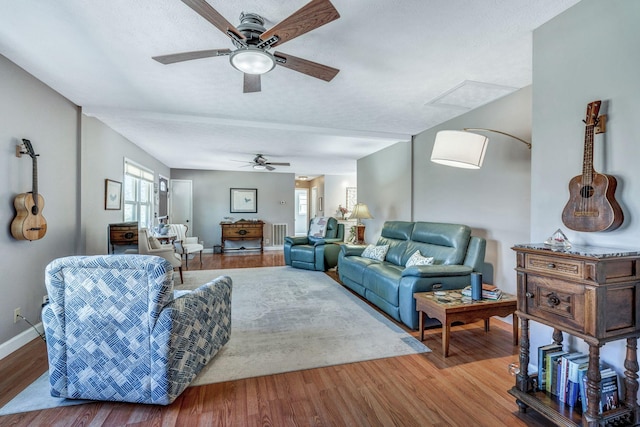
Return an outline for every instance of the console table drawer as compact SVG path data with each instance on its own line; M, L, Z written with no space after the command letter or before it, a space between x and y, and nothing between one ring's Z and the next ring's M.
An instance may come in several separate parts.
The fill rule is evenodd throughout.
M261 238L263 234L262 232L262 228L252 227L229 227L223 231L224 237L237 237L251 239Z
M584 262L579 260L558 259L560 257L552 256L548 256L533 254L527 254L525 258L525 268L528 270L562 276L577 279L582 279L584 275Z
M585 333L585 286L542 276L528 275L525 286L526 305L522 311L566 328Z

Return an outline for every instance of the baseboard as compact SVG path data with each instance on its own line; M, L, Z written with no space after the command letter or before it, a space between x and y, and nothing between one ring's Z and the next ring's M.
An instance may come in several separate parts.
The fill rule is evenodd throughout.
M6 357L28 343L34 339L39 337L37 333L44 333L43 332L43 326L41 322L35 325L37 332L31 327L18 335L5 342L0 345L0 360Z
M283 250L284 245L279 245L281 246L267 246L263 247L264 252L265 251L279 251ZM214 253L214 249L212 248L207 248L203 250L203 253L210 253L208 254ZM235 251L242 252L242 250L233 250ZM255 250L251 250L251 252L256 252ZM249 250L246 251L249 252Z

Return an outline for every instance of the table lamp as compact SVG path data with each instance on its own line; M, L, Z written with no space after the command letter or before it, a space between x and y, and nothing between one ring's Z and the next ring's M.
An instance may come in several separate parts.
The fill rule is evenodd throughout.
M356 232L357 230L356 239L356 244L364 244L365 229L365 225L361 223L361 219L373 219L366 204L362 203L357 203L354 207L349 219L357 219Z

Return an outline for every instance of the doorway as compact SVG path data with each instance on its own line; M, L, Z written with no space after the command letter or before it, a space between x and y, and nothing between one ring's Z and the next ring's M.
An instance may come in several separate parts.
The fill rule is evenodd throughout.
M309 209L308 200L309 198L308 189L304 188L299 189L295 189L295 211L294 215L295 233L296 236L306 236L308 231L309 215Z
M186 180L172 179L171 182L170 204L171 208L169 222L179 224L184 224L188 226L188 232L193 232L192 215L192 180Z

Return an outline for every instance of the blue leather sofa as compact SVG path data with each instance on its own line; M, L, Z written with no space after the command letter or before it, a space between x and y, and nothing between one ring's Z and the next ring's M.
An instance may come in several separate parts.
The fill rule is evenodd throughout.
M470 274L474 271L480 272L484 262L486 243L485 239L471 236L471 229L466 225L424 222L386 221L376 245L390 245L384 261L378 261L360 256L366 246L342 245L338 260L338 271L340 280L344 285L374 304L397 321L401 321L411 329L417 329L419 325L414 296L415 292L431 291L434 284L441 284L443 289L460 289L470 284ZM423 257L434 257L434 264L405 267L406 262L418 249ZM433 319L429 324L436 324L437 320Z
M331 243L343 242L344 238L344 225L338 223L337 219L330 217L327 221L325 237L315 237L311 235L305 236L285 236L284 251L285 264L297 268L318 271L325 271L336 266L340 247L339 245Z

